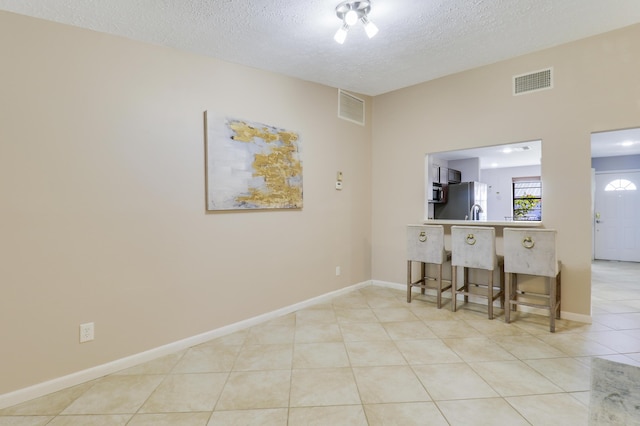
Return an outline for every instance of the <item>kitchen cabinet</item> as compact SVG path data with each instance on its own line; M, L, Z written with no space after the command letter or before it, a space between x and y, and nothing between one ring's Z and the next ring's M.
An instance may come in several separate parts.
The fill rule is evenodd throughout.
M445 198L445 189L447 181L447 168L438 166L437 164L432 164L430 178L431 184L428 189L431 192L428 195L429 202L434 203L440 203L444 202Z
M440 166L436 164L432 164L430 168L430 173L431 183L440 183L440 170L441 170Z

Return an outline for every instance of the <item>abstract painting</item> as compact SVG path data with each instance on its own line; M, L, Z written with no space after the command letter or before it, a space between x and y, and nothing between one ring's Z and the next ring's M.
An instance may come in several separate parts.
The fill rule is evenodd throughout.
M269 125L223 116L206 111L207 180L207 210L281 209L301 209L303 200L302 167L300 152L300 138L298 133Z

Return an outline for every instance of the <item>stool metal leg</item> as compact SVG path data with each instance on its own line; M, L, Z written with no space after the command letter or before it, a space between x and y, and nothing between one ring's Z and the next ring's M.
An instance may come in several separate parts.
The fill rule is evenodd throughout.
M500 299L500 305L503 310L505 307L506 290L505 289L505 277L504 266L503 262L500 266L499 270L500 290L501 294Z
M410 259L407 263L407 303L411 303L412 279L411 272L412 266L412 262Z
M514 273L512 273L512 278L513 278L511 287L512 295L511 293L511 298L514 302L511 307L511 310L515 312L516 311L518 310L517 298L518 296L518 274Z
M457 292L457 266L452 266L451 275L452 286L451 284L452 305L451 306L452 312L456 312Z
M493 289L494 275L492 270L489 271L489 273L487 289L488 307L488 319L492 320L493 318Z
M549 306L550 326L550 330L552 333L555 332L555 326L556 312L557 300L556 291L557 291L555 278L552 282L552 278L548 277L547 276L546 280L549 286Z
M559 319L561 318L561 272L559 272L556 278L557 292L556 297L557 295L557 309L556 318Z
M443 267L442 264L439 264L436 269L436 289L437 293L436 298L436 304L438 309L440 309L442 304L442 294L441 296L442 288L442 271Z
M463 287L466 294L464 296L464 302L468 304L469 298L469 268L465 267L463 267L463 275L464 285Z
M505 323L509 324L510 322L511 305L512 295L511 285L512 277L512 273L505 273L505 292L507 296L505 312Z

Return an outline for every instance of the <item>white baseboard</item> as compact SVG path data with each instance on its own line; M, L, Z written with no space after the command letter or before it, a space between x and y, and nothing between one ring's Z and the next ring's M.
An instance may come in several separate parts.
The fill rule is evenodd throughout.
M579 322L590 324L592 323L592 317L589 315L579 314L570 312L562 311L561 312L561 318L564 319Z
M325 302L342 295L370 285L371 280L360 283L318 296L289 306L200 334L110 362L34 385L8 393L0 395L0 409L15 405L92 380L150 361L163 356L172 354L219 337L227 335L317 304Z
M389 288L396 289L406 290L407 286L407 284L402 284L391 282L377 280L373 280L371 281L372 285Z

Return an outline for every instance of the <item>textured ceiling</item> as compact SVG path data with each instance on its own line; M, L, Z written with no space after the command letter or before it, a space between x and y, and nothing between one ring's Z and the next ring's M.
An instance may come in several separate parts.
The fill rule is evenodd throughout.
M0 0L1 9L214 57L368 95L377 95L440 77L626 26L640 22L640 0L372 0L371 20L381 29L377 36L369 41L360 25L351 29L345 43L340 46L332 38L340 23L334 12L339 0Z

